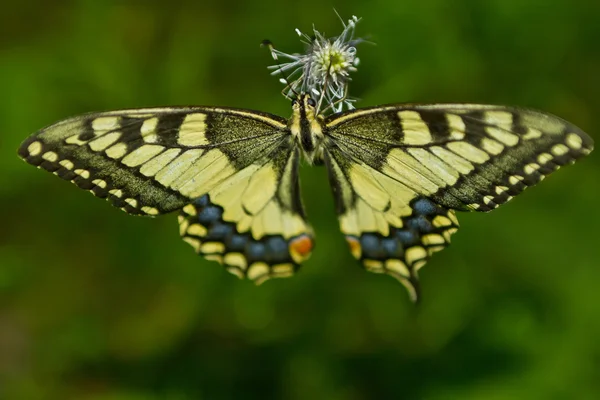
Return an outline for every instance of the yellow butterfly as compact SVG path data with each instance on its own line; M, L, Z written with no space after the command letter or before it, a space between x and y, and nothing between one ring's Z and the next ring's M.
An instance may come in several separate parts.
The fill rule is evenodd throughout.
M352 253L369 271L390 274L405 285L414 301L418 296L418 271L434 253L446 247L459 226L454 211L490 211L557 169L592 151L593 140L577 127L551 114L511 107L463 104L396 104L354 110L325 116L317 115L315 100L301 93L293 102L290 120L257 111L218 107L155 108L92 113L61 121L32 135L20 146L19 155L27 162L47 170L131 213L152 216L179 210L180 235L200 254L223 264L230 273L261 283L269 278L291 276L314 248L314 235L306 220L299 189L298 167L301 154L309 163L326 165L342 230Z

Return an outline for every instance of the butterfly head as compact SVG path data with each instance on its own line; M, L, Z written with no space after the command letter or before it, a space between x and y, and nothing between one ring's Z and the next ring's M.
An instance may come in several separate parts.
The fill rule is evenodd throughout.
M317 115L316 106L316 102L309 94L301 93L292 102L292 106L293 114L289 121L289 128L292 135L297 144L301 147L305 156L311 164L320 159L322 152L322 143L324 138L323 131L323 120L321 116Z

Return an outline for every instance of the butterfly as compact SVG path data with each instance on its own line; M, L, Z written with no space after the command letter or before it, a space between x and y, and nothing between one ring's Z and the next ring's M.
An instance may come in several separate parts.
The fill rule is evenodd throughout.
M340 228L354 257L369 271L391 275L404 285L414 301L419 297L418 272L435 252L445 249L459 226L455 211L491 211L554 171L591 152L594 141L579 128L555 116L534 110L501 106L464 104L395 104L359 109L323 116L316 111L316 101L307 94L298 94L293 101L290 120L266 113L242 109L211 107L176 107L138 109L93 113L66 119L37 132L23 142L17 153L27 162L56 174L131 214L154 216L179 210L179 230L182 238L207 259L218 261L232 274L260 283L270 278L291 276L310 255L314 245L314 233L306 218L300 194L298 168L301 157L312 164L325 166L334 197Z

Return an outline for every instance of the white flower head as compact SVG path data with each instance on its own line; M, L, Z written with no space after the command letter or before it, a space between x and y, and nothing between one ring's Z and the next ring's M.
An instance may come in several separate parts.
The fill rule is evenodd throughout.
M269 66L272 75L279 75L282 83L286 84L283 93L287 98L293 98L299 93L309 93L317 102L317 114L320 110L322 105L326 105L323 111L340 112L344 109L353 109L354 99L348 97L348 84L351 79L350 73L355 72L359 63L359 59L356 55L356 45L364 40L354 37L356 24L361 20L354 15L344 26L342 33L338 37L327 38L313 27L314 38L309 36L296 29L296 33L301 37L306 45L305 53L288 54L275 49L270 42L264 43L269 47L274 60L278 61L282 58L290 61Z

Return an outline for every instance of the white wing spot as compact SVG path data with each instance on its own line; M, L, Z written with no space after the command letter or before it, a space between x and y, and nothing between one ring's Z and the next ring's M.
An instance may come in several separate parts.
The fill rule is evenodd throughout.
M59 160L59 164L64 168L70 170L74 168L74 163L67 159L64 159L60 161Z
M422 239L422 243L429 246L430 245L434 245L445 244L445 240L442 236L438 234L432 233L433 234L428 234L423 236Z
M29 153L30 156L36 156L40 154L42 150L42 146L41 142L37 141L35 141L30 144L27 149Z
M430 148L430 151L446 163L456 169L459 173L463 174L467 174L473 170L474 168L473 164L472 164L463 158L448 150L441 147L435 146Z
M542 132L540 130L530 127L527 128L527 133L521 136L525 140L530 140L534 139L539 138L542 136Z
M101 136L95 139L88 143L90 149L97 152L101 151L105 149L113 144L120 138L121 134L120 132L112 132Z
M119 117L108 116L106 117L98 117L92 121L92 127L94 131L98 131L98 133L101 133L119 128Z
M481 145L484 150L489 153L493 155L497 155L501 153L504 149L503 145L497 141L489 138L483 138L481 141Z
M452 225L452 221L448 218L444 216L440 215L439 215L435 217L432 222L434 227L443 227L450 226Z
M581 149L583 142L580 136L574 133L569 133L567 136L566 141L567 145L572 148L572 149L577 150Z
M450 138L454 140L460 140L464 139L465 135L466 128L465 124L463 120L459 115L448 113L446 113L446 117L448 125L450 129Z
M178 156L181 150L176 148L171 148L153 158L142 165L139 172L146 176L152 176L156 174L177 156Z
M255 262L249 268L247 273L247 277L252 280L256 280L266 275L268 275L269 271L268 265L266 263L262 262Z
M140 129L140 133L145 143L155 143L158 141L158 137L155 131L159 118L155 117L144 120Z
M130 167L136 167L146 162L164 150L164 147L160 145L156 145L146 144L148 145L143 145L130 153L122 159L122 163Z
M490 205L490 203L493 203L494 199L492 196L488 195L484 197L483 200L486 205Z
M405 259L409 265L412 265L414 262L427 257L427 253L425 249L423 247L419 246L415 246L406 250L405 255Z
M179 129L178 138L178 143L183 146L200 146L209 144L209 143L205 135L206 126L205 122L206 114L202 113L193 113L187 115Z
M294 269L293 265L289 263L285 263L283 264L279 264L272 266L272 271L274 275L274 276L281 277L288 277L293 275Z
M111 189L110 191L109 189L109 194L110 194L116 197L121 198L123 194L122 190L120 189Z
M409 145L421 145L431 143L431 134L427 125L423 120L418 112L410 110L406 110L404 111L399 111L398 114L402 127L403 133L403 143Z
M124 156L127 152L127 145L124 143L118 143L114 145L105 150L106 155L111 158L114 159L118 159Z
M536 163L528 163L524 168L524 172L529 175L533 173L539 169L540 167L540 165Z
M364 268L371 272L378 273L383 273L385 272L383 268L383 262L376 260L368 259L363 260L363 262Z
M541 164L545 164L549 162L553 159L553 156L548 153L541 153L538 157L538 162Z
M563 144L557 144L553 146L551 150L552 153L557 156L561 156L568 153L569 152L569 148Z
M469 161L474 162L480 164L485 162L489 160L489 155L485 152L467 142L451 142L446 145L450 150Z
M88 170L82 169L75 169L73 172L78 175L85 179L89 179L90 177L90 173Z
M149 215L158 215L159 213L158 209L148 206L144 206L140 209L142 209L142 211Z
M52 151L48 151L42 155L42 158L46 160L51 162L55 162L58 161L58 154Z
M398 274L404 277L410 277L410 273L409 270L404 262L400 260L394 259L389 259L391 260L387 260L385 265L388 270Z
M509 146L513 146L517 144L519 140L518 136L503 129L495 126L486 127L486 131L490 136L504 144Z
M182 210L182 211L191 216L195 216L196 215L196 211L195 207L191 204L187 204L189 205L184 206Z
M70 144L78 145L82 145L86 143L88 141L86 141L79 139L79 134L75 134L65 139L65 143Z
M519 183L521 181L525 179L521 176L517 175L513 175L509 177L509 182L511 185L515 185Z
M94 184L98 187L102 188L103 189L107 187L107 182L101 179L96 179L91 182Z
M138 201L135 199L131 198L127 198L126 200L125 198L125 202L129 204L131 207L136 208L138 207Z
M224 256L224 263L227 265L238 267L239 269L244 270L247 268L247 259L240 253L229 253Z
M207 235L207 229L202 225L198 223L195 223L190 225L187 229L187 233L194 236L203 237Z
M500 195L509 189L508 187L504 186L496 186L495 191L497 195Z

